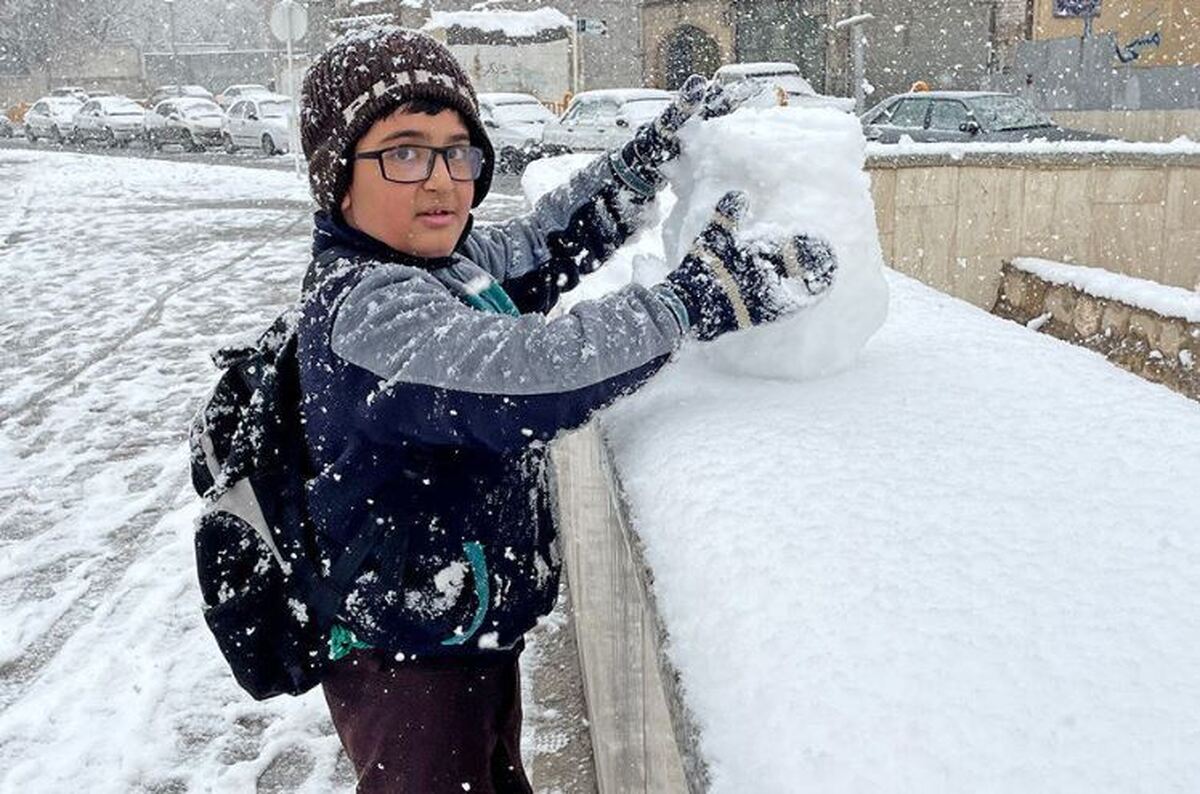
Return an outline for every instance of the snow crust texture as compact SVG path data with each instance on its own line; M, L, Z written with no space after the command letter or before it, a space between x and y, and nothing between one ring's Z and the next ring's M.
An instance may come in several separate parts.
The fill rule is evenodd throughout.
M1200 410L1189 400L1115 368L1099 356L1007 323L890 272L892 300L889 318L851 370L803 384L726 376L688 355L602 418L653 578L657 602L670 638L668 650L699 726L715 794L742 792L987 793L1195 792L1200 789L1200 666L1200 490L1188 484L1200 481Z
M1101 268L1056 262L1039 258L1021 257L1011 261L1014 267L1035 275L1051 283L1072 286L1090 295L1113 300L1154 311L1166 317L1179 317L1191 322L1200 322L1200 293L1106 270Z

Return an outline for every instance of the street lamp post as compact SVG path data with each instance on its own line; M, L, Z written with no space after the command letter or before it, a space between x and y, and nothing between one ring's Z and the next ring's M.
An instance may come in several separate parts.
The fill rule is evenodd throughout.
M853 68L854 94L856 113L860 114L864 111L865 97L865 62L863 24L874 20L874 15L870 13L861 13L862 0L855 0L854 6L855 14L849 17L834 23L834 28L840 30L847 27L851 28Z

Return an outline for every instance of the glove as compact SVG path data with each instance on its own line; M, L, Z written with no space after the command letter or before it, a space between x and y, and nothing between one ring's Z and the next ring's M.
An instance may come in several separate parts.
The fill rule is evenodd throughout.
M667 304L680 316L675 304L681 304L686 311L687 323L701 340L711 340L725 333L770 322L816 302L831 287L837 267L837 260L829 245L821 239L800 235L781 241L764 241L741 243L735 239L736 229L749 204L742 191L730 191L719 201L712 219L699 235L679 266L656 289ZM783 282L785 278L793 279L798 288L791 288Z
M741 81L726 87L693 74L684 84L671 104L656 118L639 127L631 141L611 156L613 171L633 190L644 195L653 195L662 184L661 166L678 156L680 149L678 132L687 121L694 117L707 119L725 115L732 112L745 102L764 90L763 85L755 81Z

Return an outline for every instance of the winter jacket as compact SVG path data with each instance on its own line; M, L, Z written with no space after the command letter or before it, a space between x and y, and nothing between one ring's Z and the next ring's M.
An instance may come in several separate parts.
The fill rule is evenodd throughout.
M607 258L635 229L645 201L615 188L610 164L602 158L538 202L531 213L511 221L469 229L453 256L440 260L408 257L326 215L318 214L298 346L306 439L314 470L307 494L321 556L332 561L357 533L379 530L381 539L344 602L340 617L362 643L412 656L475 654L512 648L555 602L560 569L546 443L561 431L583 425L595 411L636 388L665 364L681 340L687 317L668 295L633 285L549 321L542 315L579 276Z

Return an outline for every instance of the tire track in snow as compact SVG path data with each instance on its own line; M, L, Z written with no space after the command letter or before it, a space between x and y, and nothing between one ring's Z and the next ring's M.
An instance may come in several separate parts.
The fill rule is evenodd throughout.
M187 483L189 474L185 465L171 472L159 470L161 476L151 480L160 482L153 502L119 525L102 540L109 551L97 568L89 573L87 587L45 631L24 647L18 657L0 666L0 710L5 709L21 697L79 628L91 618L104 595L116 585L128 570L158 538L151 530L171 508L174 500ZM109 359L131 340L157 328L168 301L242 263L282 237L290 235L300 224L309 222L309 217L302 215L271 233L261 242L252 245L231 259L192 276L184 276L180 283L162 292L129 329L80 364L33 395L17 408L0 418L0 425L27 418L36 424L39 411L56 392L72 387L85 372Z
M177 295L223 272L248 259L276 241L271 236L261 242L250 247L229 261L192 276L186 277L180 283L157 296L152 304L129 329L107 345L99 349L87 359L28 397L24 402L6 412L0 412L0 426L21 418L33 411L49 397L59 391L71 386L87 371L111 356L130 340L156 327L166 302ZM306 215L294 219L276 234L283 236L289 234L299 225L311 221Z

